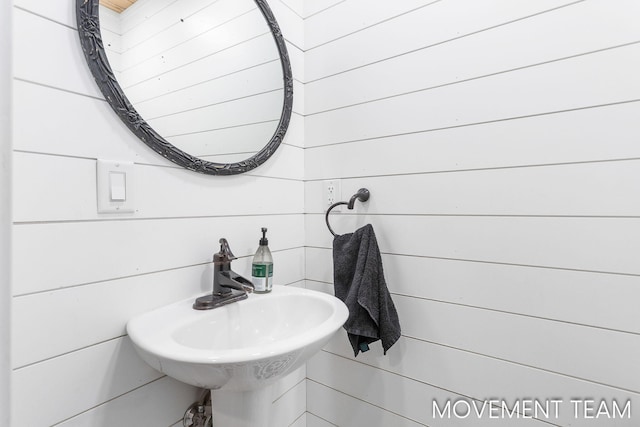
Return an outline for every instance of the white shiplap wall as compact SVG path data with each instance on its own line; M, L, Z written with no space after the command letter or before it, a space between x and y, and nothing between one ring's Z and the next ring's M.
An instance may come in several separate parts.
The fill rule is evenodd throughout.
M11 35L11 12L12 6L9 2L0 3L0 69L0 425L10 425L11 391L10 327L11 321L11 232L12 228L11 217L11 190L12 152L11 133L12 125L11 120L12 86Z
M13 251L14 265L12 334L14 426L178 426L185 410L201 392L162 375L150 368L137 356L125 332L126 321L134 315L182 298L211 290L210 256L218 249L218 238L227 236L236 255L235 270L247 274L261 226L268 227L276 265L276 284L300 286L304 279L304 238L303 125L301 111L296 108L288 136L270 161L250 173L231 177L210 177L188 172L162 159L131 135L103 99L88 70L78 41L73 0L50 1L16 0L11 12L14 23L12 34L14 52L13 157ZM95 176L96 159L135 161L137 201L135 214L103 215L96 214ZM305 419L306 374L303 368L282 381L274 390L273 426L303 426ZM296 77L301 60L301 19L280 1L272 7L287 38Z
M307 425L316 427L451 426L548 426L538 419L432 419L432 400L442 404L448 399L564 399L559 415L548 420L554 426L634 426L640 419L640 318L637 307L640 300L640 119L640 3L632 0L604 1L415 0L402 2L347 0L345 2L305 2L305 187L307 286L332 292L331 237L323 221L322 188L324 179L341 179L343 200L364 186L373 193L368 204L357 204L354 212L332 214L332 227L345 233L369 222L376 228L388 282L402 322L403 338L383 357L380 345L355 359L343 333L307 365ZM570 398L632 400L632 419L575 419Z

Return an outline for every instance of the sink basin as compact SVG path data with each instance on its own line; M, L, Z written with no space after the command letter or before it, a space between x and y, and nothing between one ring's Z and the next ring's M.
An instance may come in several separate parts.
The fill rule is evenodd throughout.
M245 392L264 388L299 367L324 346L347 319L348 311L343 302L331 295L306 289L275 285L272 292L267 294L250 294L247 299L210 310L200 311L192 308L195 297L188 299L139 315L128 322L127 331L138 353L149 365L171 377L192 385L213 390L236 392ZM237 395L230 400L238 400Z

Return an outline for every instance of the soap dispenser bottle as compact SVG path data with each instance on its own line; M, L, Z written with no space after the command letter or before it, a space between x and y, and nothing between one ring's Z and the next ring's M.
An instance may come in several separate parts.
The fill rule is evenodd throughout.
M266 293L272 291L273 269L273 259L268 246L268 240L266 237L267 228L263 227L261 230L263 235L259 242L259 246L254 256L252 264L252 281L255 293Z

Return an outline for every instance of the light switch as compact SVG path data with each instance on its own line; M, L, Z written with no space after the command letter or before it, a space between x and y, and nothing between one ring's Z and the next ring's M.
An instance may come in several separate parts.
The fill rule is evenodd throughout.
M126 201L126 173L122 172L116 172L112 171L109 173L110 177L110 197L111 201Z
M99 213L128 213L135 212L134 198L135 194L134 187L134 164L131 162L100 160L97 161L97 207Z

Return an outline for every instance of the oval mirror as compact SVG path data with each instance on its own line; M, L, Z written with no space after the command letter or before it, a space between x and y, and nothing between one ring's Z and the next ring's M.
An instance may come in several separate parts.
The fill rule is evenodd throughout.
M264 163L280 145L288 126L292 112L293 86L291 67L284 40L274 16L266 2L261 0L77 0L76 11L80 40L87 63L101 91L115 112L131 131L156 152L175 163L193 171L215 175L228 175L246 172Z

